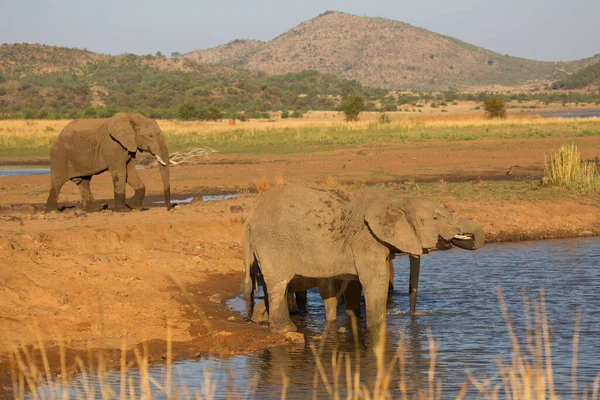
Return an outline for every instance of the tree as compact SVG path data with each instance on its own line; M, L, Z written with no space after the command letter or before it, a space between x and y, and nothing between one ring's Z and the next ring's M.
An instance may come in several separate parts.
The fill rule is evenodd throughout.
M484 102L483 107L485 111L490 118L506 118L506 106L505 102L501 99L497 97L488 97Z
M346 117L346 121L358 121L358 116L361 112L365 110L366 106L365 99L363 95L359 93L353 93L348 96L342 103L342 109Z

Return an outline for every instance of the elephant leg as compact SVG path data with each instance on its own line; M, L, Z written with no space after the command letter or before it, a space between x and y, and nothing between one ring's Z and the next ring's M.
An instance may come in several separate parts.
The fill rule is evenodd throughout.
M87 177L83 177L80 181L76 182L80 192L82 199L83 206L86 211L92 211L93 209L94 198L93 197L90 186L92 176Z
M329 322L336 321L337 313L338 287L337 283L338 281L334 279L319 279L317 282L317 287L320 294L323 300L325 308L326 316L326 320Z
M297 330L296 325L290 320L287 298L287 286L290 281L274 281L265 279L265 282L268 289L268 301L269 323L271 331L276 332L293 332Z
M420 267L420 256L409 255L410 263L410 273L409 290L410 312L411 315L415 315L416 311L417 292L418 286Z
M346 314L350 316L360 317L360 307L362 288L360 281L356 280L357 281L348 281L347 287L344 293L344 299L346 311Z
M109 167L109 171L112 175L114 188L114 206L113 211L120 212L126 212L131 210L126 206L125 201L126 185L127 175L125 165L122 167Z
M58 211L58 202L57 204L59 194L62 186L69 180L61 176L56 176L51 173L51 187L47 201L46 205L45 212Z
M255 323L268 322L269 320L269 316L268 311L266 306L266 302L264 299L256 303L256 304L253 309L251 317L251 321Z
M386 316L386 306L388 295L388 285L389 283L387 263L382 266L380 260L380 265L371 267L363 272L359 272L359 279L364 291L367 319L367 328L372 329L375 331L380 327L385 326Z
M299 310L294 292L293 292L288 289L287 296L288 308L290 313L295 313L299 312Z
M391 258L390 258L386 261L388 261L388 267L389 281L388 290L393 290L394 288L394 273L393 262L392 264L393 259Z
M141 209L143 200L145 196L145 187L137 172L135 168L135 160L133 157L127 164L127 182L134 190L134 195L129 199L128 204L131 208L137 209Z
M306 311L307 307L307 292L308 291L304 290L303 291L295 292L296 304L298 308L298 310L303 312Z

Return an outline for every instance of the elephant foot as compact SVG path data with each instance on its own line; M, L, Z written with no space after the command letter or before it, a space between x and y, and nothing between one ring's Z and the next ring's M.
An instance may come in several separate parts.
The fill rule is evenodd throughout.
M125 203L125 194L123 193L121 194L115 193L114 200L114 207L112 211L115 212L130 212L131 210Z
M257 323L268 322L269 318L264 300L261 300L255 305L252 313L251 320L252 322Z
M297 328L295 324L290 320L287 321L287 322L279 324L274 324L271 320L270 326L270 330L275 333L277 333L296 332Z
M141 209L142 207L143 200L145 196L145 187L143 187L139 189L136 189L134 195L128 200L127 204L130 208L135 209Z

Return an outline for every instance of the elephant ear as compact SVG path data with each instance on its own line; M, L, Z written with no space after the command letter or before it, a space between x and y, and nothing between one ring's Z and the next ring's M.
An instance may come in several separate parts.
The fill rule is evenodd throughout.
M422 255L422 246L408 218L406 211L398 203L387 201L376 201L370 204L365 214L365 220L371 230L378 239L396 248L402 252L414 255Z
M120 113L111 118L108 123L108 131L111 137L121 144L129 152L137 152L137 144L135 138L135 131L132 125L132 121L128 114Z

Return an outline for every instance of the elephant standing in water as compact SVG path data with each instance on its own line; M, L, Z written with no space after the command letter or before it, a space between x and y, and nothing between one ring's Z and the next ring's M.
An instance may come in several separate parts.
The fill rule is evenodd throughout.
M112 174L114 188L114 211L127 211L131 208L140 208L145 195L145 187L135 170L135 157L137 150L146 151L154 155L160 164L160 168L166 205L170 209L169 153L165 139L157 123L153 120L138 114L119 113L110 118L75 120L69 123L60 133L51 150L51 187L46 206L46 212L57 210L58 196L63 185L69 180L75 182L79 187L84 208L91 211L94 200L90 188L91 177L107 170ZM126 183L135 190L133 197L125 204Z
M360 291L364 290L368 327L375 327L384 322L390 275L390 263L396 254L405 253L411 256L410 299L411 314L415 313L421 255L441 247L440 242L474 250L484 245L484 233L482 227L472 220L456 217L427 198L395 195L382 189L370 188L351 195L335 190L324 190L284 184L262 194L248 223L244 242L245 274L243 289L244 295L251 300L256 276L258 271L267 289L270 329L277 332L295 331L296 327L289 317L287 294L290 282L299 278L313 278L331 283L319 291L324 300L328 318L335 317L335 308L340 290L336 291L335 280L349 281L345 290L347 309L357 310Z

